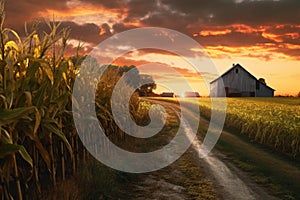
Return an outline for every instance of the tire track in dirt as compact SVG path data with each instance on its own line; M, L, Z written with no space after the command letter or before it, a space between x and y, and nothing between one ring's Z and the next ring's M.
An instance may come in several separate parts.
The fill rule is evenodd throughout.
M201 142L198 138L194 136L193 130L191 129L187 120L185 118L180 122L184 124L183 125L187 137L190 141L194 150L198 155L200 160L199 161L204 163L217 183L220 188L221 192L220 193L223 199L234 200L255 200L259 199L264 200L266 199L271 200L275 200L279 198L268 195L263 189L256 184L248 180L243 180L239 177L248 178L242 171L232 166L230 167L225 163L219 159L218 157L224 157L219 151L217 156L211 152L210 154L204 157L200 147L201 146ZM164 102L165 106L167 106L173 109L175 113L179 116L180 114L178 110L180 110L179 106L169 105L173 103ZM186 108L180 108L185 110L192 115L196 115L192 112L191 112ZM208 127L209 122L205 121Z

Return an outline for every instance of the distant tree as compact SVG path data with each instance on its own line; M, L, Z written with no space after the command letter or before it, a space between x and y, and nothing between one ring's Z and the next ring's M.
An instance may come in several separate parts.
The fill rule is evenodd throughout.
M300 97L300 91L298 94L298 97Z
M136 66L130 65L132 66L124 66L108 65L102 75L100 80L98 84L98 92L102 93L106 93L111 94L105 96L109 97L111 96L112 91L117 83L120 79L123 76L130 71L130 75L125 78L125 81L127 85L133 88L137 88L136 93L140 96L154 96L153 90L156 89L156 85L153 79L150 75L141 74ZM148 83L141 86L140 86L142 82L146 82ZM102 66L100 69L102 68L106 66ZM103 102L107 102L106 100Z
M139 96L154 96L153 90L156 89L156 85L152 77L153 76L147 75L142 74L141 76L140 74L140 80L142 81L146 81L150 83L146 84L145 84L141 86L138 90Z
M140 96L154 96L153 90L156 89L156 85L152 77L152 76L144 74L140 74L139 70L133 65L129 66L118 67L121 72L121 75L128 72L129 71L131 71L131 75L127 77L126 83L130 86L134 87L135 88L139 88L135 91L138 92L139 97ZM149 82L146 84L141 85L143 86L138 87L142 82Z

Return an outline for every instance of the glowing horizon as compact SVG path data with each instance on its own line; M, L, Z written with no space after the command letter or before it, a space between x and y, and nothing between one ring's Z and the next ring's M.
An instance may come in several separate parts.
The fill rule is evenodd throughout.
M231 67L233 63L239 63L257 78L264 77L268 85L276 90L274 95L297 95L300 90L300 70L299 66L300 54L300 24L298 20L300 16L297 5L299 9L299 2L271 1L246 1L236 2L232 1L222 2L217 6L212 2L201 3L183 2L178 0L144 1L135 2L134 0L122 1L66 0L62 1L56 0L52 1L48 0L42 2L38 1L15 0L6 2L6 17L5 26L11 27L19 32L23 31L24 22L31 25L35 18L55 19L62 22L62 26L71 28L69 51L66 55L72 55L77 41L81 40L85 45L81 52L87 54L98 44L116 33L135 28L152 26L170 28L186 34L198 42L212 59L220 75ZM200 95L208 96L209 88L204 83L200 76L196 74L184 64L179 57L158 51L144 52L144 53L128 55L117 60L114 64L127 65L154 64L161 63L180 71ZM185 92L186 88L181 88L175 77L169 77L167 73L162 76L153 77L161 82L171 81L178 89L177 93L181 94ZM264 10L265 6L271 6L271 10ZM195 52L203 50L190 48ZM157 92L164 91L160 86ZM258 15L252 15L254 9ZM290 9L281 9L283 6Z

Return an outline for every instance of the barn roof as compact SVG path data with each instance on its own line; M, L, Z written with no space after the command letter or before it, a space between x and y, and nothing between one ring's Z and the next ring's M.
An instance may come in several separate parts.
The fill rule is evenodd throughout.
M219 77L209 83L211 84L221 78L225 76L226 75L236 67L238 67L245 71L248 75L249 73L249 76L257 81L258 81L258 79L248 71L239 64L236 64L234 65ZM272 88L267 85L265 85L265 86L274 91L276 90Z

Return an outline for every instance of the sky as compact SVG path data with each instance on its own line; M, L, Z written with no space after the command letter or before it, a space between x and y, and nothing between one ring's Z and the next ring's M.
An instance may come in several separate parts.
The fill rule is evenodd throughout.
M83 52L89 54L98 44L118 33L140 27L160 27L175 30L190 37L201 45L203 49L188 47L193 53L204 50L209 58L214 64L220 75L230 68L233 63L239 63L257 78L265 78L268 85L276 90L275 95L298 94L300 88L300 0L294 0L154 0L42 0L6 0L6 20L4 25L23 33L25 22L30 25L37 19L41 21L55 19L62 22L61 27L71 27L69 46L75 48L79 40L84 44ZM157 92L167 91L168 84L175 88L175 93L181 94L188 90L181 83L177 76L168 72L168 66L179 73L189 82L193 89L203 95L209 95L209 87L205 82L219 74L209 74L205 71L198 71L194 69L179 55L169 52L152 49L145 49L130 52L117 58L113 63L121 65L147 65L143 72L153 75L154 80L160 83ZM179 50L183 44L182 44L177 44ZM129 40L127 45L132 45Z

